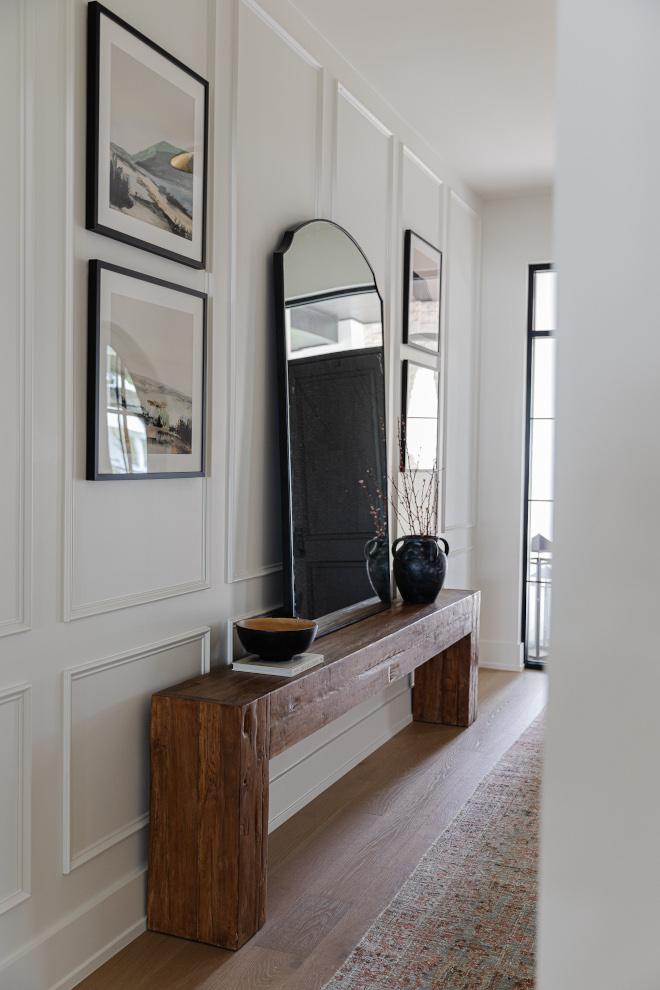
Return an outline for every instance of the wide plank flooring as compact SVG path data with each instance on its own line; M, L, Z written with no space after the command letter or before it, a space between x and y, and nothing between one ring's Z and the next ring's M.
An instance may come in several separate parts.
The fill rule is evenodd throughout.
M479 674L479 716L469 729L413 722L269 836L268 905L266 925L237 953L146 931L77 986L76 990L281 990L317 990L336 971L381 911L385 908L422 856L457 813L492 766L538 714L546 701L547 677L540 671L512 673L482 669Z

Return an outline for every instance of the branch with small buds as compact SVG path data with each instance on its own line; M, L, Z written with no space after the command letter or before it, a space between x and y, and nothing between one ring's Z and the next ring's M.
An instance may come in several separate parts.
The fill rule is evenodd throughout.
M407 467L411 463L404 430L398 424L397 429L397 440L399 451L399 463L400 467L398 484L393 477L388 478L392 489L390 500L398 522L403 530L412 529L411 535L428 536L437 536L439 485L439 474L435 460L431 471ZM417 478L421 473L421 486Z
M400 528L404 531L411 530L410 535L436 536L438 524L439 476L436 461L430 470L408 467L412 462L409 455L404 429L397 423L397 441L399 452L399 482L392 477L388 477L390 488L388 492L382 492L377 473L370 468L365 472L368 480L358 479L367 498L376 536L385 537L387 530L386 507L389 501Z
M386 530L386 524L384 508L385 501L374 472L367 468L367 473L373 482L376 493L376 505L374 505L374 499L370 493L368 487L363 479L359 479L359 483L368 499L369 509L371 515L374 523L375 535L379 537L385 536Z

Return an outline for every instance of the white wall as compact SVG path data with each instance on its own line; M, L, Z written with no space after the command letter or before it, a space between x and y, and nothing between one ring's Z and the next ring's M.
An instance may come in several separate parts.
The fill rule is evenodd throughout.
M479 400L480 404L478 489L477 585L482 591L480 653L480 665L517 670L522 669L521 612L522 580L522 529L525 507L524 478L528 265L553 261L552 224L552 200L549 194L489 201L483 207L482 303Z
M285 0L266 0L264 9L247 0L112 0L111 9L212 82L208 273L201 273L84 230L86 4L81 0L4 0L0 7L1 116L3 148L0 366L3 370L3 469L0 473L0 913L0 985L6 990L68 989L145 927L148 696L156 689L232 657L231 620L277 607L281 600L274 341L269 259L285 227L318 214L348 227L371 259L385 303L390 435L399 410L403 230L409 225L445 251L444 350L436 362L444 379L442 444L445 518L453 549L448 584L473 585L474 469L480 201ZM84 481L87 260L95 257L210 292L208 478L113 484ZM272 826L278 823L410 719L410 691L404 681L272 762Z
M558 376L553 651L543 787L538 990L655 990L660 984L658 926L660 789L658 784L660 667L657 615L660 596L660 475L658 285L660 262L658 175L660 171L660 6L647 0L561 0L559 24L559 120L556 237L559 292Z

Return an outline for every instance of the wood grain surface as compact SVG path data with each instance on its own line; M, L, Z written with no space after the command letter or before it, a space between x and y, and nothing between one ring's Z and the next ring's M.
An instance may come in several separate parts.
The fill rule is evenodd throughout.
M236 952L146 931L80 984L77 990L237 990L267 987L276 990L318 990L339 967L415 867L419 859L451 821L491 767L537 715L545 703L547 679L543 672L529 671L520 674L490 670L479 671L479 713L469 729L414 721L269 836L268 919L260 932ZM310 903L321 909L310 926L322 939L305 942L304 914ZM334 917L326 902L342 902ZM330 929L319 919L326 905L325 918L335 922Z
M455 816L488 771L533 720L546 702L547 678L540 670L518 674L493 670L479 671L479 713L469 729L414 721L269 836L268 914L264 927L237 952L146 931L79 985L78 990L233 990L268 987L272 990L318 990L335 972L413 870L419 860ZM317 909L308 929L321 939L305 935L304 915L311 904ZM334 916L328 902L341 904Z
M324 664L294 676L283 678L235 671L227 667L218 668L160 692L158 696L201 702L205 701L242 708L261 698L270 697L270 754L271 758L407 674L464 637L469 635L473 667L462 672L467 700L462 722L456 723L453 700L448 704L455 724L469 724L476 712L476 668L478 653L479 592L443 589L435 602L427 605L411 605L396 600L390 609L319 638L316 648L324 655Z
M352 906L353 903L319 895L307 894L297 899L289 909L271 925L265 933L257 933L255 944L265 947L287 952L306 958L327 936Z
M150 878L147 913L149 928L189 938L197 938L199 801L198 796L200 706L192 701L173 704L170 699L153 696L151 705L150 748L151 791L149 841Z
M268 697L259 699L241 708L154 695L152 702L151 735L151 796L147 922L150 929L233 949L240 947L265 920L268 804Z
M412 606L397 602L391 609L323 637L324 664L292 678L245 674L225 668L197 677L153 696L151 728L151 802L147 921L149 929L237 950L264 925L266 914L268 782L268 760L377 693L392 682L419 668L414 694L414 718L423 721L469 726L476 715L476 673L478 657L479 592L445 591L432 605ZM361 875L350 876L343 884L361 882Z
M325 656L321 667L286 678L234 671L229 667L217 668L206 674L198 675L159 693L162 697L176 697L200 701L212 701L241 707L267 695L274 696L284 689L321 672L339 661L344 665L362 656L365 668L376 667L387 659L388 640L392 646L391 659L395 658L410 642L418 648L425 645L428 650L427 659L470 631L474 608L479 602L479 592L443 589L435 602L427 605L410 605L398 600L389 609L316 639L315 648ZM409 638L405 646L396 646L396 635L403 631Z

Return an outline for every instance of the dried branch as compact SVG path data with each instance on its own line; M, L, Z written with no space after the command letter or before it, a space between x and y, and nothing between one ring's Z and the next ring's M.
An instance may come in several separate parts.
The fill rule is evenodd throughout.
M410 467L411 461L404 432L397 423L397 440L399 452L399 473L398 480L388 475L389 491L383 492L376 471L367 468L366 475L368 480L360 479L359 483L367 498L376 536L385 536L387 529L387 504L392 507L399 529L412 535L427 536L436 536L438 521L439 477L436 461L430 471Z
M412 535L437 536L439 484L439 476L436 461L430 471L410 467L411 461L404 432L398 427L397 436L399 451L399 463L400 469L398 482L393 478L389 478L392 490L390 502L402 529L412 529ZM421 473L421 484L417 483Z

